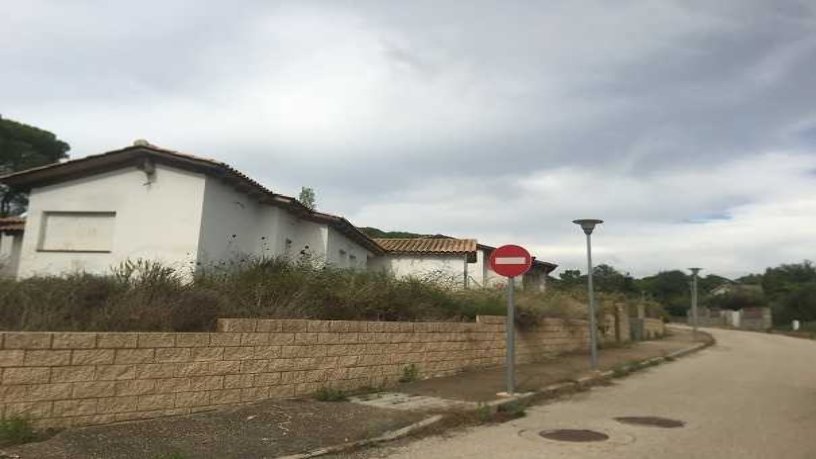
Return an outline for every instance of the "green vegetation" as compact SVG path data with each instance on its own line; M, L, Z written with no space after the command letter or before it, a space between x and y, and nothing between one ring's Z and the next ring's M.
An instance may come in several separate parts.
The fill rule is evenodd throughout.
M145 261L125 262L109 275L72 274L62 277L34 277L21 280L0 279L0 328L8 330L89 331L213 331L218 317L286 318L404 321L469 321L480 315L503 315L505 311L504 291L494 289L457 290L435 279L397 279L384 273L337 269L308 262L290 262L284 259L246 260L200 270L194 274L192 269L180 270ZM518 292L517 297L519 326L532 325L547 317L584 319L587 299L582 289L574 292L554 290L547 292ZM620 296L602 293L597 297L602 310L627 299Z
M419 372L418 368L415 364L411 364L403 367L401 377L399 378L399 382L404 383L412 382L417 380Z
M319 401L334 402L343 401L347 401L348 397L344 391L327 387L322 387L316 391L314 395L314 398Z
M188 457L182 453L178 452L171 452L173 453L162 454L155 456L155 459L185 459Z
M56 162L66 157L70 148L68 144L58 139L53 133L28 125L0 117L0 175L11 173ZM27 206L27 198L25 194L0 185L0 217L21 214Z
M496 414L497 417L503 420L513 419L522 417L526 415L526 405L520 401L516 400L511 402L502 404L497 407Z
M0 421L0 446L7 446L25 443L33 441L37 436L28 421L22 418L14 417Z
M422 238L429 237L432 235L427 235L415 233L400 231L387 231L381 230L377 228L371 227L360 227L359 229L364 233L370 237L375 238L397 239L410 238Z

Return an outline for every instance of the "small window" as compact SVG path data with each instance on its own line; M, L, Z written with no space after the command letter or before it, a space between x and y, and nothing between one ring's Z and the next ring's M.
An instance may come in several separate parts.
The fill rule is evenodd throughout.
M43 216L38 251L90 252L111 252L113 245L114 228L116 212L44 212Z
M349 258L349 266L352 267L356 267L357 265L357 257L354 255L350 255Z

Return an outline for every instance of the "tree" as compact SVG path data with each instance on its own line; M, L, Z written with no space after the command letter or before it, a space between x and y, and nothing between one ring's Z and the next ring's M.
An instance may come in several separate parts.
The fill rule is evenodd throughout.
M54 163L66 158L70 147L67 143L60 140L51 132L8 119L0 117L0 175L4 175L18 171ZM20 191L11 189L4 185L0 185L0 216L14 215L24 212L27 205L27 197Z
M315 193L313 189L309 187L302 187L301 191L299 195L298 199L303 205L311 210L315 210L316 208Z

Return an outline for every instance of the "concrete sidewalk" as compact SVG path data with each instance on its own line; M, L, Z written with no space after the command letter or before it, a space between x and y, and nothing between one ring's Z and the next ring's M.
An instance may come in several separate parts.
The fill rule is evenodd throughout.
M430 379L402 384L393 391L411 396L467 402L489 402L497 399L497 393L505 391L505 371L503 367L471 371L448 377ZM611 370L622 365L657 357L662 357L709 340L708 336L701 333L696 341L689 329L671 327L669 335L665 339L632 343L622 346L599 350L599 371ZM544 362L516 366L517 393L534 392L553 384L566 381L573 381L590 374L589 358L586 352L559 356ZM451 403L447 406L455 407L457 403Z

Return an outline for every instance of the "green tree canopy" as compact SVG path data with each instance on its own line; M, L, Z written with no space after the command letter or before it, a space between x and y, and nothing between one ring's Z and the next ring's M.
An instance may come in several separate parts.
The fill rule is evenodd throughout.
M299 195L298 199L303 205L311 210L316 210L316 202L315 193L313 189L309 187L302 187L301 191Z
M10 173L53 163L66 158L70 147L67 143L60 140L52 133L45 130L8 119L0 117L0 175L5 175ZM22 193L12 189L0 184L0 217L22 213L27 205L27 197Z

